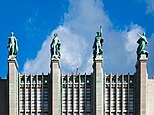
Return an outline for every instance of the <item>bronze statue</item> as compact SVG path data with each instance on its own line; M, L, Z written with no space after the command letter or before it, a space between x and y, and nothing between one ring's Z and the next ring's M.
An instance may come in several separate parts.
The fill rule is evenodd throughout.
M138 41L137 42L139 45L137 49L137 53L138 59L141 54L146 54L147 58L148 56L148 51L145 50L145 48L148 43L148 41L147 40L144 32L142 35L138 33L138 34L140 37Z
M60 40L58 36L58 34L54 34L54 36L53 40L51 44L51 58L60 59L61 54L60 53L60 48L61 44Z
M7 38L9 38L9 39L7 47L8 49L8 58L12 59L15 58L16 58L18 51L18 45L16 37L15 37L13 32L11 32L11 36Z
M93 52L94 58L98 57L102 57L103 51L102 46L103 42L102 33L102 26L100 26L100 32L95 32L97 33L95 39L93 47Z

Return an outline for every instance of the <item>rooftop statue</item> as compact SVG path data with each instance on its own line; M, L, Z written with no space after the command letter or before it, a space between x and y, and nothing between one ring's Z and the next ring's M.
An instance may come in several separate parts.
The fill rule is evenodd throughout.
M8 36L9 39L7 47L8 49L8 57L9 59L13 59L16 58L18 51L18 45L16 37L15 37L13 32L12 31L9 38Z
M61 57L60 52L60 48L61 44L60 40L58 36L59 35L55 33L54 36L53 40L50 47L51 47L51 58L58 59L60 59L60 55Z
M103 51L102 47L103 43L102 32L102 26L100 26L100 32L95 32L97 33L95 39L93 47L93 58L102 58Z
M137 42L139 45L137 49L137 57L140 58L138 57L142 54L146 54L146 57L148 57L148 51L145 50L145 48L148 43L148 41L147 40L144 32L142 35L138 33L138 34L140 37L138 41Z

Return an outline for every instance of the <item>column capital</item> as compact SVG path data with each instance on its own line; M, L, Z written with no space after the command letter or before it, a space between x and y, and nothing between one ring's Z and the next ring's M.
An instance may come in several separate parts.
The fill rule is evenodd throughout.
M103 62L103 59L101 58L96 58L95 57L94 62Z
M51 62L59 62L61 60L59 59L51 58Z
M146 54L141 54L138 60L137 59L136 67L135 65L136 69L139 67L139 66L141 62L147 62L148 58L147 58Z
M51 64L55 63L58 63L58 67L60 68L60 60L58 59L51 59L51 62L50 67L54 66Z
M8 63L14 63L17 69L19 68L17 67L19 67L16 59L9 59L8 57Z
M144 60L142 61L147 61L148 59L146 55L147 54L141 54L139 58L140 61Z

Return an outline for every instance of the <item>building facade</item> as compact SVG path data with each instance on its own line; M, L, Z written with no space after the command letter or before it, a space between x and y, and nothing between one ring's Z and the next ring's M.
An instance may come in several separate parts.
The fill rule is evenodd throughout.
M40 75L25 75L27 74L21 75L18 71L18 64L16 58L16 54L12 55L9 51L8 64L8 74L6 79L0 79L0 115L154 115L154 99L153 101L154 94L154 79L148 79L147 69L146 66L148 58L148 53L142 47L143 52L138 52L138 56L136 66L136 72L132 75L128 73L127 75L121 74L122 75L114 74L116 75L110 74L108 75L104 74L103 67L103 55L102 46L103 42L102 31L100 28L100 32L97 33L93 47L93 65L93 70L92 74L86 74L86 73L82 75L78 74L71 74L63 75L60 71L60 40L57 34L55 34L51 45L51 62L50 66L51 70L47 75L42 74ZM138 51L140 47L140 43L138 49Z

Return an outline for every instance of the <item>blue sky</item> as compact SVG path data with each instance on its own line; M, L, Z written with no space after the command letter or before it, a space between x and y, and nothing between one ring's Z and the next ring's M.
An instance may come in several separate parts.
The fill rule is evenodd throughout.
M17 59L20 73L34 74L38 73L39 74L43 72L46 73L50 72L49 64L50 62L50 55L49 46L55 32L58 33L62 43L61 51L62 55L61 60L61 69L62 73L73 73L78 66L79 72L83 73L85 72L89 73L92 72L92 47L96 31L99 31L99 26L102 25L103 27L104 45L103 47L104 51L104 71L107 73L122 73L127 74L128 72L133 73L135 72L137 40L138 39L137 32L141 33L145 31L147 38L149 42L147 49L149 51L148 70L149 78L154 74L154 65L153 61L154 57L154 26L154 4L153 0L93 0L49 0L43 1L39 0L18 0L14 1L8 0L0 1L0 48L0 62L1 66L0 71L0 76L5 77L7 73L7 48L8 37L11 31L13 31L18 40L19 51Z

